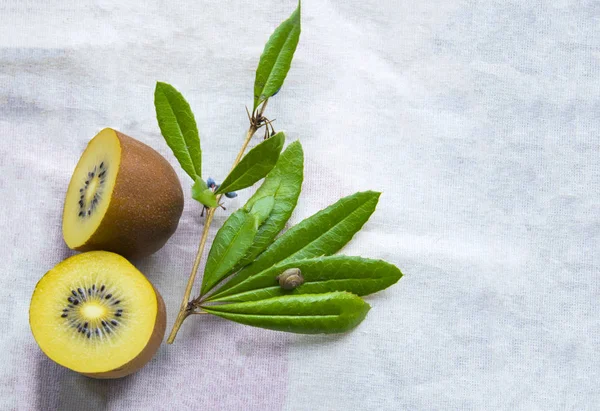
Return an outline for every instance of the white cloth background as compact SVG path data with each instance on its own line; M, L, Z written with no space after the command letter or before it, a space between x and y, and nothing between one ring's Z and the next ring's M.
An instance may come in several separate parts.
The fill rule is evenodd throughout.
M159 133L152 104L155 80L171 82L185 94L194 110L202 138L205 174L223 179L248 128L244 105L250 104L254 71L264 44L274 27L294 10L294 1L158 1L4 0L0 2L0 329L0 409L220 410L597 409L600 405L600 144L600 5L597 1L571 0L540 1L408 0L304 1L300 44L286 85L266 110L291 140L301 139L306 157L304 192L291 220L294 224L347 194L368 189L384 191L375 215L343 252L392 261L406 276L390 289L367 299L373 307L364 323L344 336L298 336L247 327L214 318L188 319L173 346L163 346L150 364L132 377L115 381L93 381L55 365L41 354L28 327L28 304L34 286L42 274L71 253L63 244L60 230L62 202L72 169L88 140L108 125L153 146L175 165L175 161ZM180 302L202 227L199 206L189 199L190 179L178 170L186 195L186 206L176 234L159 253L134 263L153 281L166 300L170 327ZM229 205L235 209L250 195L248 190ZM219 213L212 234L228 213Z

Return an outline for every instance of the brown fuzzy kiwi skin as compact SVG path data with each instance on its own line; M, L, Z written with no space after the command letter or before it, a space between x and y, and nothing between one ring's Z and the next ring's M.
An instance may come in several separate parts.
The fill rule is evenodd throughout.
M125 377L137 371L146 365L153 357L162 343L166 328L166 308L162 297L158 291L154 288L156 294L158 307L156 320L153 332L145 348L133 359L119 368L110 371L99 373L81 373L85 376L98 379L113 379Z
M114 130L121 144L121 160L109 206L98 228L85 243L74 249L81 251L102 250L115 252L128 258L137 258L149 255L159 250L167 241L175 231L183 210L184 200L181 184L174 170L164 157L150 147L124 134Z

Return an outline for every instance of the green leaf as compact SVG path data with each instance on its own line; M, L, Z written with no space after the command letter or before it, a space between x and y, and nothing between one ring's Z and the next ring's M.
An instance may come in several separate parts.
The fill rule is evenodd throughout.
M331 292L333 293L283 296L262 300L230 304L206 306L201 307L206 311L223 318L243 324L274 330L305 334L340 333L348 331L358 325L365 317L371 307L358 296L344 292Z
M280 264L251 277L222 293L220 297L213 299L209 298L208 301L224 301L228 302L251 301L265 299L283 295L298 294L315 294L336 291L347 291L360 296L368 295L386 288L397 282L402 276L401 270L386 261L339 255L335 255ZM305 281L302 285L293 290L289 291L282 289L275 278L288 268L299 268Z
M254 86L254 109L256 109L260 103L277 93L282 86L289 69L298 43L301 30L301 7L299 3L297 8L288 19L278 26L267 42L260 58L256 74Z
M251 209L250 209L249 213L253 214L256 218L259 227L269 216L274 206L275 202L275 198L272 196L266 196L255 202Z
M218 194L236 191L250 186L266 176L273 168L277 162L285 141L285 136L283 132L279 132L270 138L264 141L249 151L235 168L229 174L215 193Z
M274 204L274 196L267 196L256 202L250 211L243 209L238 210L230 215L222 227L218 231L209 253L202 284L201 293L205 294L223 279L232 272L234 267L247 252L250 247L260 225L265 221L272 209Z
M269 245L284 226L296 205L301 189L303 177L303 152L300 143L296 141L289 145L279 158L275 167L270 172L261 186L245 205L243 209L256 216L259 227L252 242L245 255L239 262L224 275L219 275L222 279L246 265L251 261ZM232 214L229 218L234 218Z
M188 103L182 95L172 86L166 83L161 82L157 82L155 90L155 104L157 119L162 134L184 171L195 181L197 177L201 177L201 151L199 135L193 113Z
M200 177L197 177L195 182L192 188L192 198L193 198L201 203L206 206L213 208L218 206L218 202L214 193Z
M275 201L267 219L260 226L252 245L243 260L238 264L239 269L252 261L271 244L277 235L284 227L291 215L297 203L301 190L303 179L303 151L300 143L296 141L287 147L285 151L281 154L273 170L269 173L260 187L244 206L245 209L252 209L262 198L273 196Z
M245 254L250 246L258 228L258 224L257 217L243 209L239 209L228 218L223 226L219 229L213 242L210 250L205 269L200 293L204 294L210 290L224 278L236 264Z
M290 229L280 237L252 263L245 267L240 271L215 294L215 298L221 297L221 293L246 279L263 271L277 264L333 254L346 244L368 219L375 209L380 193L369 191L365 191L343 198L334 204L304 220Z

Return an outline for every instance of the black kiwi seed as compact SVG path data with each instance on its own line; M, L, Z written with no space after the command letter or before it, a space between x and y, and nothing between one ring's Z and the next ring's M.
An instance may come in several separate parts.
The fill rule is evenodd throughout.
M100 201L102 186L105 182L107 169L104 164L104 162L100 162L100 166L94 166L93 170L88 171L84 185L79 191L81 194L79 202L79 207L78 216L81 217L91 216L92 212L99 202ZM94 178L98 179L100 184L98 188L98 192L94 194L92 199L87 205L86 203L85 196L91 182ZM100 171L97 171L99 167Z
M124 309L115 307L123 302L121 299L115 299L113 294L107 286L103 284L99 286L94 285L86 286L76 287L68 291L67 305L61 309L60 317L65 319L67 325L87 339L94 340L108 334L117 333L116 328L120 323L117 319L122 321ZM86 318L82 311L78 310L79 306L84 306L90 302L104 306L107 311L106 316L96 319L92 319ZM109 307L114 307L113 309L109 309Z

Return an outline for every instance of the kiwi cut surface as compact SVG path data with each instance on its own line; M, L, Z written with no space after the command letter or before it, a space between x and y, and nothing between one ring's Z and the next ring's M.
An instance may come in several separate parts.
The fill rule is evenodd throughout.
M118 378L135 372L149 361L157 350L164 336L166 319L164 303L160 295L142 273L124 258L116 254L102 251L94 251L76 255L64 260L44 275L35 288L30 305L30 325L35 339L44 353L55 362L70 369L94 378Z
M63 213L63 238L70 248L81 251L98 250L112 251L128 257L138 257L151 254L161 248L175 231L183 209L183 192L177 176L170 164L157 152L150 147L113 129L106 128L91 140L76 166L67 191Z

